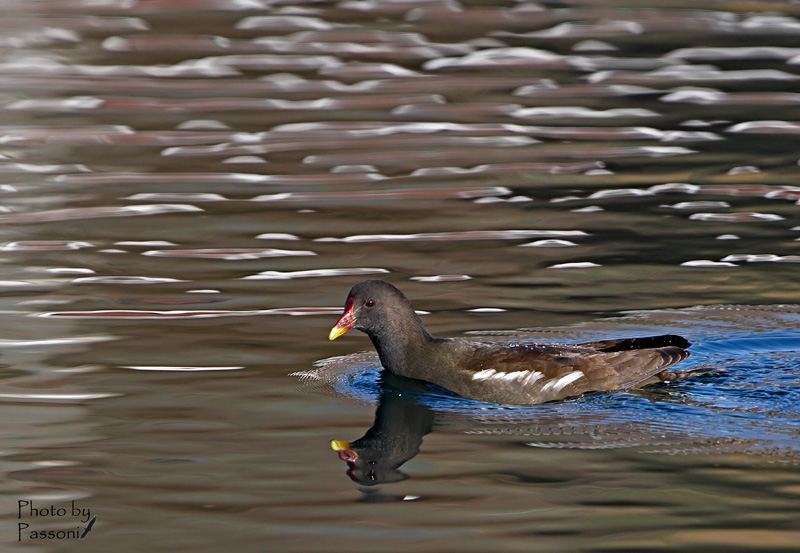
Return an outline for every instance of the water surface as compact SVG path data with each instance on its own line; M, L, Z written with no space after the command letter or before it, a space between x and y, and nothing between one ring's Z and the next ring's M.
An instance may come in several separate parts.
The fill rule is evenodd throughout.
M800 8L783 2L633 4L418 1L270 2L33 0L0 6L0 245L2 504L0 539L8 550L216 551L234 544L241 551L686 551L795 551L800 540L798 239L800 96ZM404 289L434 334L492 340L580 341L661 333L681 333L694 344L686 364L714 370L688 381L525 408L483 404L405 385L381 374L366 338L353 332L331 344L326 338L351 285L363 278L384 278ZM97 521L84 540L19 536L19 523L39 531L85 528L76 517L19 517L18 501L90 508ZM376 469L351 473L328 444L367 435Z

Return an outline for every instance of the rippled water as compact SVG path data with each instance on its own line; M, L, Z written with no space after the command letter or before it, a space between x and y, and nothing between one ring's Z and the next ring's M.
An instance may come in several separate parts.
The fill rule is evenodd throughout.
M303 2L260 0L32 0L0 4L0 258L2 465L0 540L6 550L216 551L233 545L241 551L604 551L797 551L800 514L800 307L800 165L800 8L788 2L717 3L513 2L430 0ZM481 404L381 375L366 338L353 332L331 344L326 339L353 282L372 277L388 279L405 290L434 334L497 340L579 341L656 333L680 333L694 343L688 363L713 370L692 380L526 408ZM31 539L29 532L86 528L80 517L34 516L19 511L20 500L42 507L88 507L97 519L87 537ZM359 444L362 464L350 468L330 447L331 438Z

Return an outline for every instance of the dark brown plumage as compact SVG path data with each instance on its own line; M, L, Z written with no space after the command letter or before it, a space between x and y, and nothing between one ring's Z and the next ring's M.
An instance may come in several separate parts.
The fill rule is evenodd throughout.
M391 284L380 280L365 280L355 285L349 293L343 314L330 333L331 341L352 328L365 332L373 342L384 368L396 374L429 382L467 398L502 404L536 404L577 396L584 393L633 388L661 381L678 379L688 374L665 370L689 356L689 342L680 336L669 335L604 341L573 345L549 344L519 344L507 345L434 337L429 333L405 296Z

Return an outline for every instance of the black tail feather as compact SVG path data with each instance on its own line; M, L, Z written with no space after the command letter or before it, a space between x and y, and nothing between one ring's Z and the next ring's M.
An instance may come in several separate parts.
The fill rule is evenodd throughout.
M580 345L586 347L607 353L643 349L653 349L667 347L689 348L692 344L683 337L676 335L661 335L659 336L641 337L593 342Z

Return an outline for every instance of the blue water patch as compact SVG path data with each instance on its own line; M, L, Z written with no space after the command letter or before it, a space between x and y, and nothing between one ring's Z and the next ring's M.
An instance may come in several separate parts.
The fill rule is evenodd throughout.
M800 332L777 331L773 333L765 333L755 336L744 334L720 340L715 340L703 342L691 347L690 351L694 354L709 356L727 355L738 356L743 354L794 351L800 353Z
M416 381L411 385L398 384L394 376L387 385L387 376L377 360L348 362L346 357L336 359L342 373L330 382L336 393L376 404L387 394L399 394L413 398L413 405L433 411L438 427L455 425L464 432L521 436L530 446L594 448L657 446L673 451L705 449L711 452L736 450L752 452L781 451L800 453L800 333L781 330L767 333L731 333L726 338L698 343L691 348L693 355L678 367L687 369L706 368L709 372L680 381L655 385L641 389L592 394L555 403L530 406L497 405L461 398L437 386Z

